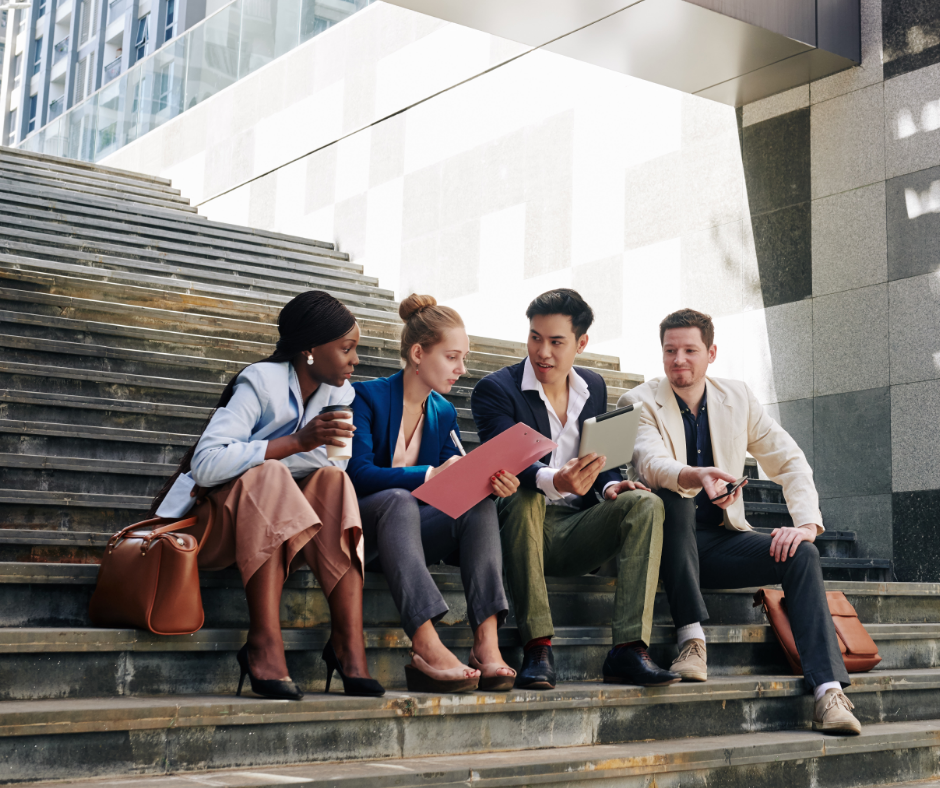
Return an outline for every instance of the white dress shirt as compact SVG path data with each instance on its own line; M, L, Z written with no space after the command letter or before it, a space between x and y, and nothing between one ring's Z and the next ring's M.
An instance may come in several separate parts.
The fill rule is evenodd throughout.
M548 467L540 469L536 475L536 485L545 494L547 505L565 505L578 508L581 496L571 493L561 493L555 488L554 477L558 470L573 458L577 457L580 445L580 431L578 420L585 404L590 397L589 386L573 367L568 374L568 399L566 424L562 425L561 421L534 372L530 359L525 360L521 387L523 391L537 391L540 397L545 404L549 420L552 441L558 445L552 453ZM604 488L605 493L608 486L616 482L610 482Z

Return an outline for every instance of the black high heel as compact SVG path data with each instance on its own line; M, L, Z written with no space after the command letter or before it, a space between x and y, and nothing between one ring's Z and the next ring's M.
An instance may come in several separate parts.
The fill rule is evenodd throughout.
M247 674L251 688L254 693L266 698L276 699L299 700L303 698L304 694L292 680L267 680L255 678L249 667L247 653L248 646L247 642L236 655L241 671L238 687L236 695L241 695L244 680Z
M344 673L342 667L330 641L328 641L323 650L322 657L327 667L326 692L330 691L332 677L334 670L338 673L343 683L345 695L378 697L385 694L385 689L374 679L347 677Z

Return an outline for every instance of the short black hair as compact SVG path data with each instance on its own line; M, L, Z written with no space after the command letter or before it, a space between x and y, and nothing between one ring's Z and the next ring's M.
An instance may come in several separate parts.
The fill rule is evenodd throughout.
M531 321L535 315L551 315L560 314L570 317L575 335L578 339L587 332L594 321L594 312L577 291L569 288L560 288L543 293L535 298L529 305L526 311L526 317Z

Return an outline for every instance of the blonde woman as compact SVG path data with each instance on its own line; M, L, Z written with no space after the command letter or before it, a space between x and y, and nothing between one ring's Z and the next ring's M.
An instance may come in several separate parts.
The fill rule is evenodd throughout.
M456 520L411 496L411 491L461 458L449 432L459 433L455 408L444 397L466 371L464 361L469 352L469 340L461 317L451 308L438 305L433 297L412 295L401 304L400 315L405 322L400 346L405 369L387 378L355 383L353 456L347 470L359 496L368 568L384 571L406 633L413 640L412 664L405 667L408 689L413 691L462 692L478 689L505 691L512 687L516 673L504 663L498 647L497 630L509 612L502 581L502 559L495 503L487 498ZM459 561L474 640L468 667L443 645L433 625L449 610L427 567L432 563ZM518 479L502 471L492 478L493 493L506 498L518 490Z

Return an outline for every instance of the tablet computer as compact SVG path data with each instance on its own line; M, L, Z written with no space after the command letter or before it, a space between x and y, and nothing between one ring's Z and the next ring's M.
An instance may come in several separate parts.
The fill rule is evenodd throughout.
M607 456L607 462L602 472L622 466L631 461L643 404L635 403L586 420L583 424L578 457L580 458L594 451L600 456Z

